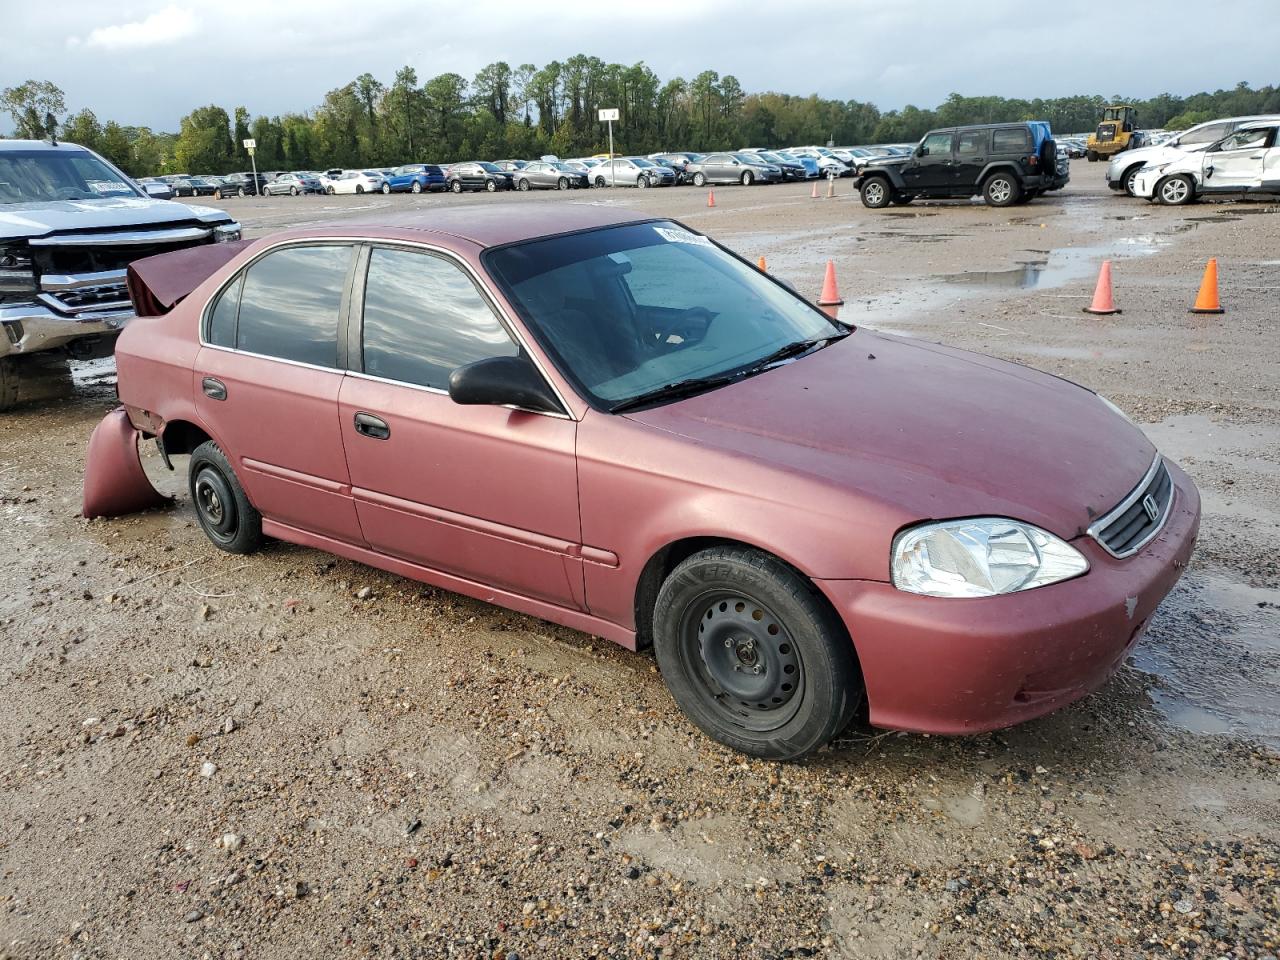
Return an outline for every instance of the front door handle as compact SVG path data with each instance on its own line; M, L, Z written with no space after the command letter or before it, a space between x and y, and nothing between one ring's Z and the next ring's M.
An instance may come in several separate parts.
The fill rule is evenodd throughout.
M388 424L381 418L365 412L357 412L354 417L354 424L357 432L374 439L383 440L389 439L390 433Z
M225 384L216 378L206 377L202 381L202 389L204 394L210 398L215 400L222 401L227 398L227 390Z

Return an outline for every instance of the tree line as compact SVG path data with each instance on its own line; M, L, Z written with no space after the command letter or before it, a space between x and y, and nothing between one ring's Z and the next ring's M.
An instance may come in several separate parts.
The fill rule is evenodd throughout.
M615 150L636 155L667 150L712 150L834 142L838 145L915 141L934 126L1047 119L1058 134L1091 131L1107 102L1133 103L1143 127L1177 129L1220 116L1280 112L1280 86L1253 88L1242 82L1232 89L1181 96L1166 93L1148 99L1085 95L1044 99L964 96L955 92L932 110L912 106L884 111L867 102L772 92L747 93L736 77L707 69L689 81L679 77L663 81L643 62L628 66L581 54L543 66L491 63L469 80L454 72L422 80L413 67L402 67L387 85L368 72L327 93L320 105L306 112L254 116L244 107L201 106L183 117L176 133L101 121L88 107L69 113L63 91L48 81L32 81L0 91L0 107L12 117L17 138L44 138L50 119L62 139L91 147L134 176L181 172L218 174L249 168L244 139L256 139L258 170L284 170L371 167L403 163L586 155L606 150L606 129L597 119L598 107L618 107L621 119L614 125Z

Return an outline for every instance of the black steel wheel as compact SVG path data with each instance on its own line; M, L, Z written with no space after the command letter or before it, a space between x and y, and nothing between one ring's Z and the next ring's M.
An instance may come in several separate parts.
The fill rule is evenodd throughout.
M216 547L232 553L243 554L252 552L260 546L263 538L261 516L250 502L221 449L210 440L198 445L191 455L189 470L189 488L200 526Z
M861 699L861 684L852 643L838 618L811 583L773 556L745 548L725 546L701 551L678 565L661 587L655 608L653 627L655 653L668 688L685 714L709 736L743 753L771 759L795 759L826 743L847 724Z

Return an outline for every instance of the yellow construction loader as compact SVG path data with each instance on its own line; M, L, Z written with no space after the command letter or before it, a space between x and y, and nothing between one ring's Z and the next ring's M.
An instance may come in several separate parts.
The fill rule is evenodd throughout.
M1105 107L1103 116L1095 131L1089 136L1086 146L1086 157L1091 162L1109 158L1115 154L1138 145L1137 124L1137 114L1135 108L1126 104L1116 104Z

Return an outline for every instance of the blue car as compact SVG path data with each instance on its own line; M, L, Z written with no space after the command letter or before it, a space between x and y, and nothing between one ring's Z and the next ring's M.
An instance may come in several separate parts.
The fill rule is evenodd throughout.
M446 178L441 166L430 164L407 164L394 169L386 178L381 189L384 194L395 192L409 192L416 193L446 190Z

